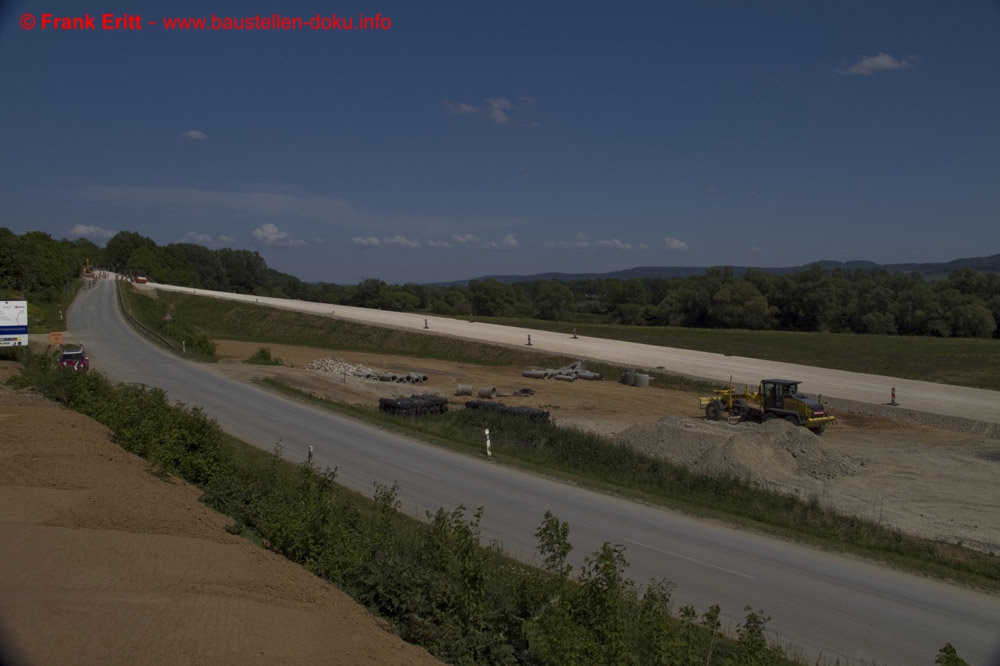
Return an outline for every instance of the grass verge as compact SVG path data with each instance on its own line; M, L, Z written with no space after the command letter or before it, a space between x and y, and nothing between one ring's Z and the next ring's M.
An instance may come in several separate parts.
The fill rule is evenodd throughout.
M675 327L648 327L600 324L571 324L538 320L485 317L482 322L559 332L570 332L575 328L580 336L619 340L652 345L726 354L796 364L994 390L1000 390L1000 375L993 370L1000 365L1000 339L937 338L931 337L761 331L725 329L698 329Z
M494 461L677 510L696 516L720 520L835 551L851 553L912 572L949 580L984 590L1000 591L1000 557L951 544L913 537L870 520L843 515L821 506L817 497L804 499L763 489L733 477L708 477L658 459L652 458L594 435L482 410L455 410L443 415L413 419L390 416L369 408L333 402L301 391L272 379L259 379L257 383L276 392L384 428L471 455L484 456L480 442L484 428L504 436L494 439Z

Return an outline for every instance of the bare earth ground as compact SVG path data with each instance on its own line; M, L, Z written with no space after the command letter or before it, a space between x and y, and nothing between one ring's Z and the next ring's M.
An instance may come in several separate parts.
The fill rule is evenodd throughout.
M104 427L32 395L0 389L0 623L30 664L414 664L440 664L421 649L403 643L341 592L280 557L225 532L228 519L199 504L197 489L173 479L161 480L150 473L145 462L112 444ZM707 472L734 474L770 488L817 498L826 505L892 525L904 531L990 551L1000 551L1000 509L994 500L1000 481L1000 440L918 426L878 417L846 414L820 438L781 421L764 425L713 423L703 419L695 393L627 387L613 381L573 383L522 378L520 368L493 368L441 361L268 345L286 366L244 365L261 344L222 341L216 371L244 381L267 375L329 399L374 406L378 397L430 392L449 397L455 408L469 398L454 396L457 384L496 387L501 393L524 387L535 389L535 396L498 398L507 404L548 408L557 423L601 433L637 448ZM309 362L331 356L382 370L428 374L427 385L387 384L304 368ZM0 383L16 369L13 363L0 363Z
M442 663L384 629L380 622L342 592L281 557L223 530L230 520L198 503L199 490L173 478L162 480L151 474L146 463L111 442L107 430L92 420L28 394L0 387L0 623L16 654L33 666L72 664L114 665L156 664L345 664L351 666L390 664L425 666ZM14 364L2 363L0 380L7 379Z

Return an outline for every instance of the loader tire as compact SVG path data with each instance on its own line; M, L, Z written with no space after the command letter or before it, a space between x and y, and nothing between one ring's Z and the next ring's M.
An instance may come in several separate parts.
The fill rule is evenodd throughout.
M719 421L723 410L721 405L716 400L708 404L705 409L706 418L711 421Z

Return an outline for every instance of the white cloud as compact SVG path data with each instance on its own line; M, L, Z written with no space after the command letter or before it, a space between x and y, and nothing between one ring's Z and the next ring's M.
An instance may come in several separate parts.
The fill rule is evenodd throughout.
M437 248L444 248L449 249L453 247L450 243L446 241L435 240L431 240L427 242L428 247Z
M498 241L483 241L476 236L471 234L467 234L461 235L457 234L452 236L452 240L459 245L475 249L488 250L507 250L518 249L520 246L513 234L509 234Z
M507 125L533 127L538 127L538 122L520 122L511 117L511 113L520 111L536 102L533 98L522 95L518 97L518 104L513 103L510 99L503 97L490 97L486 99L484 105L478 106L462 102L458 103L446 100L443 107L447 113L458 115L478 114L499 125Z
M85 237L89 239L100 238L109 238L115 235L117 232L110 230L106 230L97 226L77 224L68 233L68 237Z
M384 237L380 239L373 236L364 237L360 236L356 236L352 238L352 243L360 247L368 247L372 248L381 247L395 247L409 249L417 249L423 247L423 242L412 240L401 235L396 235L391 237ZM429 242L428 246L436 246Z
M444 104L446 112L458 115L463 115L475 113L479 111L478 107L465 103L456 103L446 100Z
M456 234L451 237L455 242L461 245L475 245L481 243L478 237L474 235L470 234L458 235L460 234Z
M280 231L276 224L266 223L251 232L255 239L267 245L282 247L300 246L305 245L305 241L288 239L288 232Z
M232 237L225 235L220 235L219 237L219 241L225 243L229 243L234 241L235 239Z
M207 135L203 132L196 130L191 129L181 133L182 137L192 140L203 140L207 138Z
M486 249L510 250L520 248L519 243L516 239L513 234L508 234L499 241L491 241L487 244Z
M412 249L421 247L421 243L417 241L411 240L401 235L396 235L390 238L383 238L381 242L383 245L397 247L408 248Z
M846 75L860 75L869 76L880 72L889 71L905 68L910 66L911 62L904 58L898 59L889 54L880 51L877 55L862 57L855 63L845 70L838 70L839 73Z
M631 252L639 250L648 250L648 247L644 245L634 245L623 241L617 238L605 239L591 241L586 234L581 232L577 234L573 241L545 241L542 246L559 249L578 250L609 250L627 252Z
M207 234L203 234L192 231L185 233L184 240L195 243L212 243L212 237Z
M667 251L685 251L689 248L686 242L677 239L666 237L668 238L664 238L664 249Z
M594 243L595 247L606 249L612 249L626 251L632 251L633 247L631 244L625 243L616 238L608 240L599 240Z
M505 112L514 108L510 101L505 98L495 98L488 98L487 102L490 108L489 113L490 119L497 124L508 124L510 120Z

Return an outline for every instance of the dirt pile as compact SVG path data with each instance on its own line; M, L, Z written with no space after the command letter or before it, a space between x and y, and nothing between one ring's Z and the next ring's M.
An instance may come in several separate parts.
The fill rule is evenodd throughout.
M775 420L760 424L747 422L732 424L668 416L656 423L635 425L617 435L617 441L652 456L659 457L701 473L712 475L729 475L765 485L777 479L792 477L806 477L823 480L856 474L863 470L865 460L831 450L823 444L823 440L806 429L780 420Z

